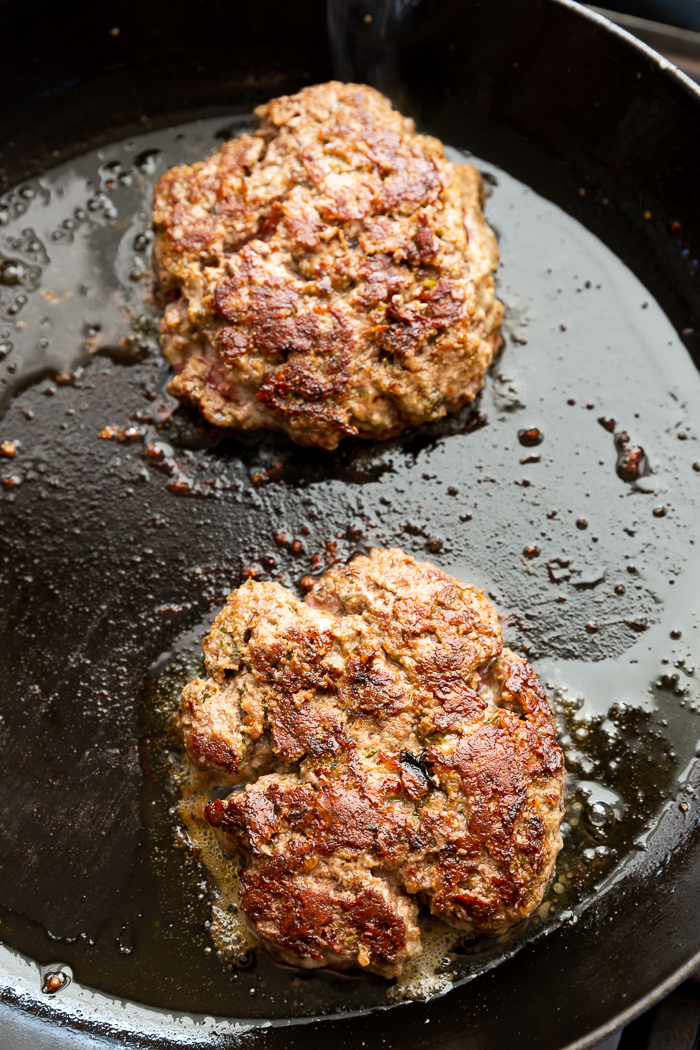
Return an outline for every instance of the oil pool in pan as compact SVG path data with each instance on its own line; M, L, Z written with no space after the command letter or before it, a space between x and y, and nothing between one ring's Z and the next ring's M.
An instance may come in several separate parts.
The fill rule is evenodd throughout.
M86 881L85 928L71 928L64 909L43 910L2 880L0 933L4 942L45 963L61 959L80 981L117 995L169 1008L235 1016L271 1017L351 1011L441 992L488 967L557 923L570 922L645 843L664 807L684 805L685 776L700 736L700 691L691 653L698 652L698 596L693 587L700 481L700 381L684 348L657 304L611 252L569 216L502 171L477 160L490 188L486 212L502 247L498 294L507 306L504 347L476 404L453 418L385 444L345 442L336 454L300 449L279 436L219 434L180 408L163 392L169 374L156 345L159 313L150 278L150 202L153 181L172 164L199 159L246 121L184 124L89 154L11 192L0 206L0 376L7 410L0 424L0 501L5 560L3 589L23 588L29 603L60 565L63 536L84 552L84 588L97 625L96 640L72 658L86 719L138 696L141 838L122 860L122 883L112 899L90 910L90 886ZM496 941L467 941L425 916L431 949L397 981L283 971L249 943L237 916L234 883L221 896L209 870L222 864L217 851L196 849L197 829L181 802L187 774L174 722L180 688L200 667L199 643L227 592L249 575L292 585L357 550L394 544L486 589L504 617L504 639L531 658L552 699L568 767L564 848L544 902L524 929ZM20 668L29 705L61 727L49 684L32 685L31 659ZM101 746L133 773L133 719L123 740L106 737Z

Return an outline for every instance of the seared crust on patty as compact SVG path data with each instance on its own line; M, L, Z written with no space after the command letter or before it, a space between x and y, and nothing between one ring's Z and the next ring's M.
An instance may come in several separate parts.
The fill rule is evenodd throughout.
M559 850L564 769L546 696L528 662L503 647L497 613L483 593L398 550L375 550L323 575L303 602L277 584L248 582L232 594L203 645L209 679L191 682L182 693L181 722L195 782L201 786L247 784L245 789L208 803L204 818L218 830L226 849L245 854L240 906L258 935L278 958L297 965L346 967L358 964L390 977L421 950L416 905L419 899L446 922L470 932L496 936L531 913L540 902Z
M474 399L500 340L501 305L494 297L493 273L499 260L495 239L482 214L483 183L475 167L447 162L440 141L414 132L412 122L402 117L380 93L366 86L329 82L257 107L260 129L225 144L205 162L170 169L156 184L153 220L156 233L154 264L163 291L172 297L161 326L163 351L177 372L169 388L175 396L197 407L211 424L246 429L268 427L284 430L300 444L334 448L345 434L383 439L456 409Z

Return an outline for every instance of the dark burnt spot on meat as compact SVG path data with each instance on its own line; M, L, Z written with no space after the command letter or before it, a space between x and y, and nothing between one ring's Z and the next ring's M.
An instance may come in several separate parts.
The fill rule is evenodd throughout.
M430 771L428 750L424 749L419 755L415 755L409 750L402 750L400 754L401 775L403 788L409 798L416 800L423 797L430 788L438 788L439 784Z
M546 695L527 661L503 648L496 612L483 595L427 564L391 549L360 556L312 581L303 604L278 584L248 583L233 594L204 644L207 669L216 681L191 683L184 692L181 718L195 776L220 785L248 779L246 789L211 801L204 817L218 831L225 849L246 857L242 906L258 937L288 963L304 960L339 967L363 965L391 977L418 951L417 898L450 923L481 934L498 935L531 913L541 900L559 851L563 765ZM374 901L383 919L353 926L353 907L362 900L361 915ZM237 771L227 776L218 741L239 750ZM404 941L392 956L393 931L401 929ZM304 921L288 914L309 901ZM213 749L208 759L201 754L208 732Z

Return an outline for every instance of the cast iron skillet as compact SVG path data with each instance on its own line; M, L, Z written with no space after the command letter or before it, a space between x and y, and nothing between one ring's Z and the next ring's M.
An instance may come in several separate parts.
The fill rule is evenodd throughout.
M2 653L3 667L2 904L65 934L98 931L124 894L138 840L137 686L151 662L185 626L195 627L208 605L186 602L189 585L176 583L184 549L200 543L188 504L167 508L175 528L159 531L158 493L154 503L90 503L91 478L82 475L23 519L10 503L3 506ZM569 0L435 0L394 9L392 63L376 63L386 38L335 55L339 74L378 82L429 131L506 169L581 221L620 256L657 298L700 366L700 287L691 264L700 240L700 92L632 38ZM333 1020L238 1025L201 1018L189 1028L172 1015L85 993L70 999L42 997L33 964L4 952L0 1006L2 1047L155 1046L337 1047L500 1047L517 1041L522 1050L590 1046L662 997L700 963L700 843L696 802L689 794L687 806L667 811L649 847L576 923L564 924L490 972L430 1003ZM248 111L260 101L333 75L324 6L317 3L123 3L110 8L7 0L0 6L2 178L9 187L91 147L195 117ZM295 460L287 487L300 490L322 475L352 486L369 477L361 454L349 453L335 467L326 459ZM109 573L146 541L172 572L146 581L133 565L125 583ZM128 632L137 642L89 718L83 694L94 694ZM242 549L255 552L256 498L230 526ZM166 615L155 633L142 615L146 599L185 614L175 626ZM286 521L295 530L325 511L300 500ZM356 5L345 28L350 40L362 29L364 9ZM223 564L223 581L234 583L243 565L234 558ZM684 249L668 236L668 222L681 224ZM408 448L416 455L435 438L428 433Z

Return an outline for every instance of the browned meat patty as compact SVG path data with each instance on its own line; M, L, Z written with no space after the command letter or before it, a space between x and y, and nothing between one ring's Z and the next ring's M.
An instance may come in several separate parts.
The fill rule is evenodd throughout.
M498 935L531 913L541 900L559 851L564 769L547 698L530 665L503 647L497 613L484 595L433 566L395 550L375 550L323 575L303 602L278 584L248 582L231 595L203 644L208 679L191 681L182 693L180 719L196 785L246 785L206 805L205 819L218 830L225 849L244 854L241 907L256 934L277 958L299 966L366 967L388 977L399 973L405 961L421 953L417 901L451 925L477 934Z
M225 144L205 162L172 168L156 185L153 219L156 235L154 264L163 292L172 297L161 326L163 351L176 371L169 391L199 409L208 421L220 427L284 429L298 443L334 449L344 434L383 439L426 421L435 420L474 399L498 345L502 306L494 297L493 275L499 259L495 239L482 214L482 178L473 166L448 163L439 140L414 133L413 123L392 109L388 100L370 87L331 81L257 107L260 129Z

